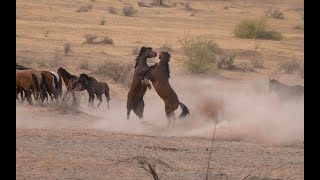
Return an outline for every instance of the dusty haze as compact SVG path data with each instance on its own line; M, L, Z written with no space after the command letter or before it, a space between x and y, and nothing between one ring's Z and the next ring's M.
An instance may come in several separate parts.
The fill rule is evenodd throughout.
M215 120L218 120L216 139L272 144L288 144L296 142L300 142L304 140L304 100L280 102L275 94L268 94L268 79L263 79L240 81L210 79L202 77L180 76L171 78L171 83L173 88L177 93L180 101L187 105L192 115L184 119L177 118L175 127L167 129L166 126L167 121L165 115L163 102L153 89L147 92L145 98L145 111L143 120L139 120L132 111L129 120L126 120L126 103L123 96L120 98L111 93L110 109L108 112L105 97L102 104L99 109L94 109L87 107L87 96L86 91L82 93L81 113L64 115L59 112L41 107L35 112L23 109L32 107L17 105L17 127L26 127L31 128L35 127L50 128L93 128L119 132L132 133L139 133L148 135L163 136L181 136L204 137L211 137L213 126L213 120L205 115L203 109L205 107L209 110L214 110L217 112ZM181 111L180 108L175 113L177 117ZM205 104L208 102L212 104Z

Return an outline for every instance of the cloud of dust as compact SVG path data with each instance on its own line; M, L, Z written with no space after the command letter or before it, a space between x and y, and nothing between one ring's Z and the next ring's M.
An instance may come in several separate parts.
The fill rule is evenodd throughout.
M183 76L179 77L175 76L170 79L171 85L176 92L181 102L185 104L190 110L191 115L184 119L179 119L178 116L181 112L180 108L176 110L175 114L177 118L174 127L166 128L167 122L164 109L164 103L161 98L157 95L154 89L148 90L144 98L145 102L144 119L141 120L131 111L130 119L126 121L126 94L120 99L111 93L110 110L107 110L107 104L104 96L103 101L99 108L94 109L87 106L87 95L84 91L83 101L80 108L83 113L76 115L62 115L52 112L45 110L45 107L35 111L35 107L24 105L27 109L17 106L17 127L62 128L90 128L129 133L134 133L158 136L209 137L211 138L214 125L212 118L208 117L214 117L218 122L216 134L216 139L272 144L287 144L304 140L304 101L294 101L282 102L277 98L275 94L268 94L268 79L260 79L248 81L220 80L201 77ZM40 115L41 111L45 111L46 116ZM98 103L96 99L95 106Z
M170 83L180 99L191 111L191 116L185 119L176 119L175 127L170 128L166 128L167 121L164 110L164 103L156 93L154 89L147 91L145 98L145 111L143 120L138 119L135 114L131 111L130 119L126 121L126 105L125 101L111 101L111 106L110 111L97 111L93 114L104 118L91 126L94 128L133 133L139 133L158 136L181 136L204 137L211 137L214 124L211 118L208 117L214 116L218 122L216 134L217 139L273 144L286 144L304 140L304 101L295 101L281 102L275 94L268 94L268 79L244 81L219 80L190 76L188 77L177 77L171 78ZM181 111L180 107L175 113L177 117Z

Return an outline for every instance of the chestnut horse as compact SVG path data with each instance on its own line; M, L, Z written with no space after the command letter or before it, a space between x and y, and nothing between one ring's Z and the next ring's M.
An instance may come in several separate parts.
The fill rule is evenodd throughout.
M163 100L165 104L165 109L166 115L168 122L167 127L169 127L171 123L171 120L175 121L174 111L180 106L182 110L181 115L180 113L179 118L182 118L190 114L188 109L184 104L180 102L177 95L173 89L172 88L169 82L170 74L169 65L170 57L171 55L167 52L160 52L159 56L160 62L150 67L148 71L146 71L146 75L151 81L153 85L153 86L157 93Z
M32 93L31 90L32 88L38 92L41 92L41 89L39 81L36 74L31 70L16 70L16 99L19 92L21 93L24 92L25 94L25 96L29 104L34 104L32 103L31 94ZM23 103L23 96L21 95L22 100L21 100Z
M151 47L147 47L143 46L144 47L141 47L138 55L136 59L135 68L133 77L128 94L127 95L127 118L128 120L130 115L131 109L140 119L143 118L144 106L145 106L143 98L147 90L147 88L151 88L150 84L145 85L140 82L144 79L144 74L146 70L148 70L149 67L147 63L147 59L149 58L153 58L157 56L157 53L153 51Z

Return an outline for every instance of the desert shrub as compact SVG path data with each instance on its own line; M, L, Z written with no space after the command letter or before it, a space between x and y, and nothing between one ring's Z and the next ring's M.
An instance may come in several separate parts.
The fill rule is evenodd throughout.
M64 52L65 56L67 56L69 52L70 54L72 51L71 47L71 43L67 42L69 43L65 43L64 46Z
M79 67L81 69L83 69L88 70L89 68L89 64L87 60L84 60L80 62Z
M284 71L284 73L286 73L291 74L295 72L299 69L300 65L296 60L290 60L292 61L288 61L280 63L279 68L280 66L280 71Z
M264 68L263 64L263 60L261 59L253 59L252 58L251 63L253 66L253 68Z
M228 6L224 6L224 10L229 10L229 7Z
M46 62L44 60L41 60L37 61L37 64L39 68L43 68L47 66Z
M187 3L183 3L185 4L183 5L185 9L185 10L189 11L193 10L193 9L190 4L189 2L185 2Z
M144 2L140 1L138 2L137 2L139 7L151 7Z
M304 25L302 24L298 24L294 26L293 29L297 29L300 30L304 29Z
M273 30L271 31L267 31L266 28L266 19L260 18L262 19L245 19L243 20L235 27L234 32L235 36L239 38L248 39L263 39L280 40L283 38L282 37L281 33Z
M87 34L84 36L86 40L86 43L94 43L94 40L97 39L98 36L95 34Z
M132 49L132 54L134 55L138 55L139 53L139 47L135 47L133 48Z
M106 18L104 17L102 17L100 21L100 25L105 25L106 23Z
M133 6L129 5L131 6L124 6L123 9L123 14L126 16L132 16L137 13L137 9L136 11Z
M60 66L61 62L61 60L62 60L60 55L59 54L57 50L56 49L49 63L49 65L51 68L55 68L59 66Z
M238 71L245 72L253 72L254 70L252 66L248 63L244 62L245 63L241 63L237 66L236 67L235 69Z
M215 57L215 62L217 65L219 69L224 69L231 70L235 69L235 66L233 65L235 56L234 56L218 55L218 53Z
M81 12L79 13L83 12L87 12L92 9L93 5L91 4L85 4L87 5L83 5L79 7L76 11L77 12Z
M19 64L20 64L24 66L29 67L33 64L33 60L28 58L24 58L20 60L19 59Z
M184 38L180 40L181 45L184 55L184 56L181 60L183 63L187 71L191 73L210 73L214 74L218 72L218 68L216 64L215 63L215 55L213 51L212 50L212 41L208 40L206 37L202 36L196 36L198 37L191 36L187 34Z
M164 44L160 47L160 51L171 51L172 50L172 46L170 44L166 43Z
M106 9L112 14L117 14L117 10L112 6L111 6Z
M113 41L112 38L111 38L107 36L105 36L105 38L104 36L101 42L101 43L111 45L113 45Z
M65 98L60 98L53 103L54 108L58 110L59 111L64 114L67 113L75 113L79 112L79 111L81 96L76 93L75 94L75 99L73 99L71 92L64 97Z
M271 7L266 11L265 12L266 17L271 17L275 19L284 19L284 14L278 9L272 9Z
M128 87L129 87L133 76L133 66L130 64L114 63L116 62L105 61L105 62L97 67L97 73L103 76L112 78L115 82L124 84L125 85Z

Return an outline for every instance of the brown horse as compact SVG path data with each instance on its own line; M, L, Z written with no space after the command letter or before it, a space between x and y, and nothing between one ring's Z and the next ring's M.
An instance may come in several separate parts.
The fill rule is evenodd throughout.
M55 75L50 72L50 71L43 70L39 71L43 74L46 80L47 84L47 92L49 95L51 99L51 100L56 99L58 99L59 95L58 86L58 81ZM48 101L48 98L47 99Z
M143 46L144 47L141 47L138 55L136 59L134 60L136 61L134 73L132 82L131 83L129 91L127 95L127 118L128 120L130 115L131 109L140 119L143 118L144 106L145 106L143 98L147 90L147 86L150 90L151 87L150 84L144 85L140 82L144 79L144 74L145 72L149 67L147 63L147 59L149 58L153 58L157 56L157 53L153 51L151 47L147 47Z
M34 73L33 71L27 70L16 70L16 87L17 93L16 91L16 96L18 96L18 92L20 92L24 91L25 93L25 97L26 97L29 104L34 104L32 103L31 94L31 87L39 92L41 91L41 89L39 81L37 77ZM23 102L23 97L21 94L21 96Z
M171 120L175 120L174 111L178 108L179 104L182 110L182 111L178 118L180 118L184 117L190 114L188 109L184 104L180 102L177 95L173 89L172 88L169 82L170 74L169 65L170 57L171 55L167 52L160 52L159 56L160 62L150 67L146 74L147 76L151 81L153 85L153 86L157 93L163 100L165 104L165 110L168 121L167 127L168 126L169 127L171 123Z
M269 77L269 92L270 94L273 90L276 93L281 100L287 100L291 98L296 98L303 97L304 95L304 87L300 85L298 85L290 86L280 82L275 79L270 79Z
M65 96L70 92L71 92L74 100L75 100L75 96L74 91L83 91L87 89L79 83L79 77L76 76L71 74L65 69L61 67L59 67L57 73L63 80L65 84L67 91L64 96ZM98 81L94 78L90 76L89 76L91 80L92 80L96 82Z
M94 94L96 94L98 101L99 99L99 104L96 106L99 107L102 101L102 94L104 93L106 97L108 105L108 110L109 108L109 101L111 100L110 97L109 92L110 90L108 84L105 82L97 82L91 79L87 74L83 73L81 73L79 78L79 82L86 88L89 95L89 105L90 103L93 107L94 99Z

